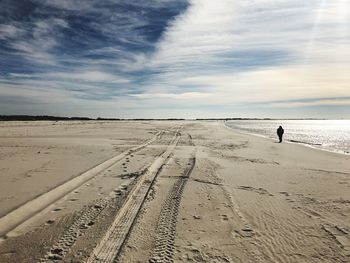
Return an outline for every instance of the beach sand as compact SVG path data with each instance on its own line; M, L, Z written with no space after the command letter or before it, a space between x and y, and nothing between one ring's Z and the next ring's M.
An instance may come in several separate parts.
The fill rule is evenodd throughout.
M0 122L0 262L237 262L350 262L350 156L323 151L291 143L278 143L274 140L244 134L228 128L220 121L61 121L57 122L42 121L38 122Z

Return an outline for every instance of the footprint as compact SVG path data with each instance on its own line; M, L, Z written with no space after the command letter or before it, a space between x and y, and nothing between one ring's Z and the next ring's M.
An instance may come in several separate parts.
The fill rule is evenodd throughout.
M254 233L252 229L248 227L246 227L237 232L243 237L248 238L254 236Z
M122 185L121 184L120 189L125 190L129 187L126 185Z
M281 191L283 192L278 192L281 194L287 196L289 196L289 193L287 192Z
M224 221L228 221L229 220L227 215L226 214L222 214L224 215L221 215L221 219Z
M122 194L122 190L118 189L114 189L113 191L114 191L116 195L121 195Z
M46 223L48 225L50 225L54 223L56 221L52 219L49 220L47 220Z
M62 208L56 208L51 211L56 212L63 210L62 209Z
M88 223L87 222L87 226L91 226L95 224L95 222L91 221Z

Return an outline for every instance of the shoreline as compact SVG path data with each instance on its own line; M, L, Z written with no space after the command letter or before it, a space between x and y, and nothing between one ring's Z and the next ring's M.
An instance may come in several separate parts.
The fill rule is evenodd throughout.
M323 145L315 145L310 143L293 140L283 140L283 142L293 144L300 145L305 147L314 149L327 152L339 154L347 156L350 156L350 152L342 150L334 149L328 149L321 146ZM277 138L276 140L273 138L266 135L255 133L242 129L230 127L231 126L226 125L226 121L223 122L223 123L225 127L239 133L250 135L258 137L275 141L277 141Z

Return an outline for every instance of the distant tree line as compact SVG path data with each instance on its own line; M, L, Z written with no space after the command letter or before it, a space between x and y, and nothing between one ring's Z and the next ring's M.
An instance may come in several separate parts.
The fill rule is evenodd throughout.
M218 120L222 120L226 121L235 120L273 120L269 118L198 118L194 120L204 121L213 120L211 121Z
M63 117L53 116L41 115L37 116L23 115L0 115L0 121L38 121L47 120L51 121L70 120L93 120L93 119L86 117Z
M173 118L163 119L153 119L149 118L145 119L141 118L130 119L114 118L104 118L100 117L96 118L82 117L62 117L56 116L40 115L36 116L26 115L0 115L0 121L74 121L78 120L83 121L89 121L93 120L102 121L141 121L162 120L186 120L184 119Z

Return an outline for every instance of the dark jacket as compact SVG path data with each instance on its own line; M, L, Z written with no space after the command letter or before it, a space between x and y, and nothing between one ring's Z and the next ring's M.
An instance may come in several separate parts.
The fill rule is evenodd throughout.
M277 130L277 134L280 136L284 134L284 129L280 126Z

